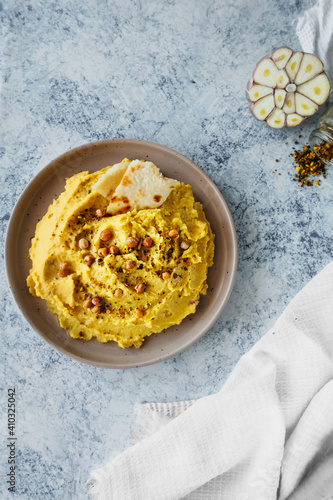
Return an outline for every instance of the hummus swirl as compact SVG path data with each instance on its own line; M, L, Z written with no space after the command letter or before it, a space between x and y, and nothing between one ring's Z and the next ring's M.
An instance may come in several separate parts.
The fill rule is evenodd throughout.
M136 210L113 216L104 215L108 200L91 188L107 169L95 173L81 172L68 179L63 193L52 203L43 219L38 223L29 253L33 264L26 282L31 293L46 300L48 309L58 316L61 327L68 330L72 337L88 340L96 338L101 342L116 341L123 349L131 346L140 347L145 337L179 323L188 315L195 312L200 295L207 292L207 268L213 264L214 238L201 204L195 201L190 186L179 182L159 208Z

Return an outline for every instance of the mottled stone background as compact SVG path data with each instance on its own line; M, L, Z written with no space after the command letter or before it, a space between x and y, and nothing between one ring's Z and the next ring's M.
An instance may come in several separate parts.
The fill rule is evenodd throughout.
M333 173L318 187L302 188L293 180L292 148L295 140L305 141L316 120L312 119L295 130L272 131L250 116L244 94L246 84L258 59L276 47L286 45L301 49L295 33L296 21L313 2L309 0L219 0L88 0L81 2L62 0L8 0L0 3L1 35L0 149L1 167L1 252L2 256L7 224L14 205L25 186L51 159L72 148L97 139L124 137L149 140L171 147L193 160L213 179L227 201L235 223L239 245L239 262L235 285L228 305L212 329L197 343L176 357L148 367L125 370L105 370L80 364L57 352L32 331L15 306L2 268L1 292L2 308L1 316L0 499L88 499L87 481L90 470L103 465L131 443L130 430L136 403L152 401L168 401L197 398L218 390L238 360L273 324L286 305L299 289L332 259L332 195ZM16 493L9 497L5 481L8 470L6 442L7 408L7 389L12 386L17 390L17 476Z

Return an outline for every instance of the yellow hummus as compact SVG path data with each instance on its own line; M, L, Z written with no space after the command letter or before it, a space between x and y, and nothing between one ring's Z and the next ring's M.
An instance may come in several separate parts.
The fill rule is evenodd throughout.
M83 172L68 179L65 190L53 203L37 226L29 254L33 264L26 282L31 293L46 300L50 311L58 315L61 327L68 330L72 337L89 340L95 337L102 342L115 341L123 348L131 346L140 347L145 337L179 323L188 315L195 312L201 294L206 294L207 268L213 264L214 238L200 203L195 202L191 187L179 182L160 208L136 210L113 216L103 215L109 201L91 188L107 169L95 173ZM136 242L136 246L129 246L129 241Z

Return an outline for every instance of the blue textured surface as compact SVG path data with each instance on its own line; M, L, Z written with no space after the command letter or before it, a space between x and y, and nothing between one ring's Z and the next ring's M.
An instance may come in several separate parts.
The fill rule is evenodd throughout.
M333 177L331 171L320 187L302 188L293 180L293 162L290 154L295 140L305 141L316 120L311 118L305 125L293 130L273 131L250 116L244 94L245 86L257 61L274 48L284 44L300 50L293 23L313 2L293 0L226 0L222 1L188 0L144 0L30 1L12 0L0 3L1 37L0 149L1 167L1 256L9 217L20 193L37 172L59 154L84 143L104 138L123 137L149 140L171 147L193 160L212 178L223 194L233 215L239 242L239 265L234 289L227 307L212 329L197 343L176 357L148 367L125 370L105 370L80 364L58 353L33 332L17 310L3 275L0 287L2 304L0 365L1 381L0 431L0 497L24 499L88 499L86 482L91 469L101 466L129 446L134 407L140 402L191 399L207 395L218 390L240 357L269 329L295 293L332 259L333 215L332 187ZM17 392L17 472L16 493L11 496L6 490L7 458L7 389L13 385Z

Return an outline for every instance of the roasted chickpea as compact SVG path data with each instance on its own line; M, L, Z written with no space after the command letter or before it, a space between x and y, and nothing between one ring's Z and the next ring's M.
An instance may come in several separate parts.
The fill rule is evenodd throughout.
M134 248L138 245L139 241L137 238L133 237L128 237L126 240L126 246L130 248Z
M99 257L105 257L107 256L109 252L107 247L101 247L103 248L99 248L97 252Z
M171 276L172 275L168 272L163 272L162 274L162 278L165 280L169 280Z
M104 209L97 209L96 212L95 211L97 217L101 218L105 216L106 214L106 210Z
M111 230L107 229L105 230L103 230L100 234L100 239L105 242L105 241L109 241L111 239L112 235L112 234Z
M153 243L153 241L151 237L147 237L145 238L144 238L142 242L143 246L146 246L144 247L148 248L152 247Z
M99 306L93 306L95 307L91 307L93 308L91 309L93 313L97 314L100 313L101 309Z
M125 268L128 270L132 269L136 266L136 262L133 260L126 260L125 263Z
M137 293L142 294L145 290L146 286L144 285L146 284L141 283L137 284L134 288L134 289Z
M91 298L86 299L83 303L83 306L87 308L91 308L93 307L93 303Z
M82 250L84 250L88 248L89 246L89 241L85 238L81 238L78 243L79 248Z
M115 255L117 255L120 251L118 247L114 245L111 245L109 249L110 254Z
M137 307L134 311L134 314L137 319L139 319L143 317L144 315L144 311L138 308Z
M102 298L98 296L94 296L92 299L92 304L95 306L102 306L104 302Z
M186 250L191 246L185 241L182 241L180 244L181 249Z
M83 259L86 264L90 267L93 263L95 260L95 259L92 254L88 254L83 258L85 259Z
M61 262L59 266L59 270L58 273L59 277L65 277L69 275L70 273L70 267L68 262Z
M171 229L168 234L169 237L173 239L177 238L179 234L177 230L175 229Z
M113 295L117 298L121 298L123 294L123 290L119 288L115 290L114 289Z

